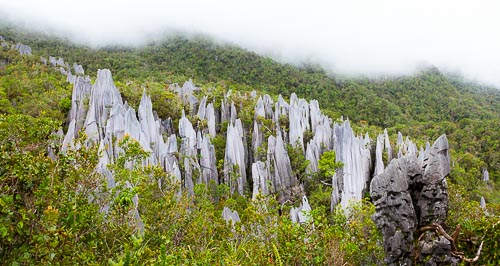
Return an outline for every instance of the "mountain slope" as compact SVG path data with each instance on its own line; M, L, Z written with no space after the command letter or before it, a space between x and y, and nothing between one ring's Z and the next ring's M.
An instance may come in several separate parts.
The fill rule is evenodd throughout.
M137 105L142 86L155 91L153 104L160 114L179 117L179 113L172 113L180 107L160 104L166 96L163 87L168 87L170 82L181 82L193 78L196 84L206 87L216 86L224 90L233 89L247 91L256 89L276 95L280 93L287 98L293 91L300 97L318 100L324 112L333 117L345 116L355 122L389 128L389 134L395 135L399 131L409 134L416 131L423 140L431 141L444 133L448 134L456 150L461 151L456 158L470 158L464 154L471 154L480 161L459 161L469 168L464 179L474 183L482 177L482 169L488 169L492 180L500 182L500 160L497 155L499 132L495 127L500 119L500 90L478 85L455 76L449 77L433 68L424 70L412 76L374 79L363 78L353 79L338 79L329 75L318 66L298 67L280 64L272 60L233 46L217 44L204 37L187 38L182 36L172 36L161 41L137 48L123 47L107 47L96 49L74 44L69 41L4 25L0 29L5 37L31 45L36 53L43 56L54 55L60 56L71 62L79 62L91 74L102 68L109 68L114 74L114 79L120 83L119 87L127 92L125 98ZM466 131L471 119L477 132L484 132L471 138Z
M207 38L199 37L188 38L181 36L172 36L161 41L137 48L119 47L107 47L96 49L74 44L68 41L33 33L21 33L17 30L3 27L2 31L6 37L15 39L29 45L44 55L58 55L72 62L78 62L93 74L100 68L107 68L113 71L116 80L124 82L128 79L151 80L161 82L182 82L190 78L202 84L223 82L228 88L247 89L260 89L276 94L280 93L289 97L293 91L300 97L312 98L318 99L322 107L330 110L338 115L344 115L355 121L363 120L378 126L390 127L398 123L457 121L463 118L480 119L500 119L500 91L489 88L483 88L483 93L476 93L478 85L460 81L456 79L452 80L435 69L427 69L412 76L380 79L360 79L341 80L329 75L319 67L313 66L296 67L288 64L282 65L270 59L234 46L216 44Z
M257 100L254 93L239 91L252 89L251 85L218 81L215 85L201 78L201 89L188 82L182 87L161 81L168 76L157 69L145 70L152 62L140 58L134 50L116 49L106 52L96 51L97 55L109 55L110 60L94 55L92 65L104 61L125 60L130 68L114 67L131 75L120 77L115 87L109 71L89 72L95 82L90 93L91 80L69 74L70 65L51 66L35 55L46 55L33 49L35 56L22 55L6 46L0 50L1 94L4 98L0 107L0 176L1 180L0 255L3 261L28 264L72 261L79 263L183 264L197 262L209 264L332 264L342 262L357 264L381 264L380 238L370 219L374 209L369 199L354 207L347 218L343 211L330 213L330 201L338 201L339 189L353 188L351 192L358 200L365 196L361 190L366 184L360 179L330 183L332 171L345 171L339 178L374 174L366 167L372 161L367 139L358 135L367 132L373 137L383 130L360 120L353 133L349 122L331 125L333 121L321 115L317 102L291 97L289 102L274 94ZM447 121L454 113L441 113L452 107L453 97L463 97L438 73L431 73L429 78L424 75L404 85L422 88L423 92L393 94L400 82L396 79L379 84L371 79L336 82L349 97L335 103L357 115L356 104L365 107L364 112L378 110L381 122L398 123L376 139L377 147L386 140L395 139L397 130L418 136L415 144L408 140L389 143L397 149L392 152L375 149L377 162L387 163L399 147L408 153L437 134L447 133L450 137L452 160L449 225L465 224L461 235L469 239L491 232L482 259L494 261L498 256L494 250L497 240L493 224L495 216L486 216L478 201L480 196L486 197L488 212L496 214L494 181L480 182L483 167L488 166L493 180L497 177L498 119L478 116L485 110L473 109L474 119L464 118L457 122ZM293 188L299 182L304 182L309 174L306 167L312 162L318 162L317 171L306 190L314 210L311 214L314 224L296 225L291 222L289 213L301 218ZM406 106L396 104L402 96L415 101L435 90L435 94L445 94L451 101L432 95L428 117L422 118L425 122L404 121L404 114L412 118L426 111L402 113ZM65 85L64 79L75 83L70 114L70 123L62 146L56 144L63 140L50 135L65 123L70 86ZM258 189L254 200L249 200L249 188L258 183L277 192L283 188L293 195L259 195ZM270 173L279 173L268 180L265 174L249 177L255 170L243 165L258 160L266 161ZM334 130L336 152L318 159L317 151L332 148ZM215 182L201 183L215 167L219 175ZM181 141L181 149L165 150L163 134L168 136L169 147ZM335 120L339 109L331 107L325 111ZM87 127L84 135L77 132L84 116ZM471 253L477 247L461 243L459 247ZM92 141L100 141L99 150L90 148ZM455 183L466 185L468 192L455 188ZM146 73L132 73L135 64ZM345 164L335 166L336 154ZM391 88L377 94L376 87ZM152 112L164 106L158 117ZM220 120L209 114L215 109ZM374 101L380 110L369 108ZM81 48L66 46L77 53ZM226 208L238 211L241 218ZM149 101L148 93L157 98ZM229 215L234 222L224 221ZM323 90L315 93L331 95ZM203 163L208 158L209 167Z

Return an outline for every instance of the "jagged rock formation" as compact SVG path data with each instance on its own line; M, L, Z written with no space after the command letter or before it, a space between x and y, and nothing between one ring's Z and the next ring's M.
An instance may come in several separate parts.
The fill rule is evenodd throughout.
M489 173L487 169L485 168L483 171L483 176L482 180L485 182L488 182L489 180Z
M229 222L229 220L234 227L234 223L241 222L238 212L235 210L236 211L231 211L229 208L225 207L224 208L222 214L222 218L227 222Z
M376 209L373 219L383 235L387 265L409 265L413 264L412 255L415 250L413 237L418 228L432 224L442 224L446 218L448 206L447 201L448 197L446 179L450 172L449 148L447 139L444 134L433 144L423 161L419 160L414 153L409 152L405 155L391 161L386 169L381 173L375 176L371 182L370 191ZM426 232L419 242L418 247L420 254L418 261L427 265L435 265L441 263L454 264L459 260L451 255L451 243L442 236L438 235L434 232Z
M302 205L296 208L292 207L290 210L290 215L292 222L297 223L305 223L311 221L310 212L312 210L309 204L307 197L304 195L302 199Z
M237 192L241 195L243 195L246 184L246 172L245 155L245 151L243 143L243 130L241 125L241 121L237 118L235 126L231 122L227 129L226 148L225 152L224 165L224 175L225 181L230 187L232 193Z
M252 164L252 171L253 189L252 198L255 199L259 194L266 195L267 195L274 192L274 190L269 191L271 190L269 189L274 189L274 187L269 188L268 184L271 183L272 185L272 179L268 168L267 167L266 163L265 163L261 161L258 161Z
M13 44L11 49L13 49L18 50L21 55L32 55L32 50L30 46L19 43L18 43L14 45Z
M137 141L150 156L140 164L145 165L152 164L161 166L179 185L178 193L185 189L192 196L195 184L203 183L228 184L231 192L243 195L250 191L254 199L260 194L278 194L281 203L303 193L303 189L293 170L287 150L287 144L302 151L309 164L306 172L311 175L318 171L318 162L324 152L331 150L336 151L336 161L344 163L332 178L332 208L339 203L344 209L354 200L361 200L372 175L381 178L386 171L384 164L400 164L408 158L413 158L416 164L422 164L426 171L421 179L412 181L425 189L418 195L409 195L418 198L413 211L420 222L441 221L443 217L439 214L446 208L445 183L441 183L446 171L440 151L447 149L447 143L436 143L432 150L428 143L425 150L416 146L407 136L406 141L399 132L396 147L398 152L395 157L387 131L377 137L375 147L375 158L371 157L371 140L368 134L360 136L355 135L348 120L335 123L321 112L318 102L314 100L308 102L292 94L288 104L280 94L275 102L269 95L258 96L254 91L250 97L256 100L253 125L245 125L239 117L242 106L235 103L232 90L227 92L217 105L216 100L205 96L198 98L199 90L190 79L181 87L176 84L171 86L183 103L189 106L187 114L183 112L176 131L171 118L161 120L153 111L151 100L144 91L137 114L122 98L114 83L109 70L99 70L95 84L91 86L89 77L83 76L85 72L81 65L73 64L72 70L64 59L50 56L44 63L59 69L73 85L72 106L68 119L68 131L63 141L63 149L79 149L72 143L82 129L86 134L86 145L98 145L103 153L96 170L107 178L107 184L112 187L117 186L107 165L113 163L122 151L116 141L128 136ZM216 158L215 148L211 140L218 135L225 136L224 158ZM217 168L217 160L224 160L223 168L220 173ZM222 127L224 123L228 124L225 133ZM444 196L437 199L435 193ZM436 174L437 169L441 169L442 173ZM181 141L178 148L177 137ZM436 205L436 199L441 203Z
M411 255L414 249L413 242L413 234L417 225L417 219L414 207L412 203L411 194L408 190L409 188L409 180L414 178L416 174L421 172L421 167L415 157L403 157L392 161L384 172L374 177L371 183L370 192L376 208L376 214L372 217L382 233L384 238L384 246L386 257L386 263L389 265L412 265Z
M55 57L49 56L49 61L50 65L54 67L57 66L57 61Z
M348 120L339 125L335 122L334 127L335 149L337 161L343 162L343 167L337 170L332 180L334 190L332 194L332 208L339 203L346 209L352 200L358 200L362 199L362 195L366 185L370 178L370 167L371 163L370 150L370 141L369 137L355 136Z
M84 69L83 69L82 65L78 65L75 63L74 62L73 67L74 71L76 75L84 75L85 73Z

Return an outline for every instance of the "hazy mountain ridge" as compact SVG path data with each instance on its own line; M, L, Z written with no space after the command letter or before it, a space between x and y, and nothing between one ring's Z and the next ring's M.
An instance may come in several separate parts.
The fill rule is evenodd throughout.
M91 73L95 73L98 69L107 68L113 71L116 80L125 82L129 79L152 80L163 82L182 82L190 78L201 84L224 82L229 88L247 89L259 89L276 94L280 93L289 97L294 91L300 97L312 98L318 99L323 108L331 110L337 114L346 116L355 121L363 120L375 125L387 127L399 123L452 121L456 122L463 118L484 119L500 118L500 90L482 86L469 82L461 82L458 78L451 79L434 68L426 69L411 76L373 79L368 78L338 79L316 66L308 66L298 67L280 64L273 60L234 46L217 44L205 37L194 37L188 38L178 35L139 48L119 47L107 47L95 49L73 44L69 41L49 37L42 34L22 33L10 28L6 37L14 38L31 46L42 54L58 55L72 62L79 62Z
M436 134L440 134L444 131L451 130L450 134L451 132L452 136L454 132L461 132L460 128L456 128L458 125L463 125L462 122L466 125L471 125L471 124L479 122L480 123L484 122L485 124L488 123L488 120L480 121L482 120L471 120L468 124L469 119L461 119L459 124L455 124L453 121L449 122L444 122L439 123L435 122L428 122L428 125L423 125L424 129L419 129L418 132L423 132L422 136L425 136L419 141L423 141L427 138L432 138L433 134L429 134L429 130L433 130L435 135ZM11 52L7 52L7 57L4 57L4 53L0 59L7 63L7 65L11 64L12 65L19 64L19 73L23 73L27 71L30 71L30 66L31 64L31 68L38 69L39 67L42 72L44 70L44 66L40 65L40 62L38 62L38 58L35 56L34 58L30 59L23 59L25 58L20 59L16 56L13 55L12 50ZM237 108L239 113L242 117L243 125L249 126L252 122L253 113L254 109L253 103L249 102L246 101L248 101L249 93L243 93L244 97L237 96L237 94L234 94L237 100L238 99L242 101L235 105L239 107ZM371 92L370 84L373 84L369 82L366 85L361 82L361 84L356 84L351 88L356 88L357 96L356 94L350 95L352 98L353 104L359 104L357 101L364 100L364 102L361 102L361 105L365 107L370 103L371 98L368 97L373 97L378 96L372 90ZM252 88L250 85L236 83L230 84L226 84L224 85L223 82L216 84L216 88L212 91L212 95L209 97L215 99L220 99L221 95L217 94L222 93L222 97L226 98L227 89L231 88L236 89L240 88L244 90L246 90ZM141 81L141 77L134 77L134 75L131 75L131 77L127 78L122 77L120 78L123 83L120 84L119 89L123 89L126 91L130 89L134 89L134 87L136 91L139 90L140 84L147 84L142 82L147 82L147 80L143 81ZM423 78L424 88L429 90L431 91L434 89L431 87L437 85L435 84L445 83L446 87L450 86L447 83L442 81L440 77L435 77L431 75L431 77L430 78ZM491 146L489 142L484 143L486 144L481 144L481 147L477 149L476 153L472 156L475 161L477 159L473 156L480 156L483 152L484 154L486 148L492 148L493 150L493 154L492 161L487 161L488 164L492 163L492 165L495 165L495 159L494 155L495 151L495 145ZM493 136L498 133L495 129L494 123L493 125L488 125L491 127L490 130L487 130L481 134L475 133L471 136L469 137L473 137L475 142L477 139L475 138L487 138L490 136L487 134L493 134ZM389 87L388 91L390 92L388 93L382 93L382 95L387 98L386 99L378 100L383 103L390 102L395 99L399 97L396 93L396 95L392 95L391 89L391 86L395 86L390 84L390 81L388 85L384 83L384 87L385 86ZM418 123L415 125L407 121L399 120L394 120L397 122L404 122L405 126L405 129L408 130L418 129L420 125ZM357 130L366 131L371 131L372 134L374 132L370 130L381 130L380 128L376 129L369 127L367 127L365 123L363 126L363 121ZM334 105L333 107L330 107L330 109L326 109L326 111L330 111L330 115L333 119L337 113L336 114L337 108L336 110ZM469 165L466 170L471 170L473 169L479 171L482 177L482 173L480 168L476 165ZM96 61L92 64L98 64L102 61L106 62L107 58L100 58L98 55L94 60ZM448 93L450 94L445 94L449 97L456 97L460 95L456 93L456 91L450 90L452 91ZM473 109L469 112L477 116L476 112L482 112L481 109ZM129 51L125 50L121 50L121 51L115 53L121 54L127 56L125 55L131 51ZM431 96L430 100L435 101L443 102L445 100L438 98L432 98ZM182 107L182 108L187 110L186 111L190 110L194 112L194 109L186 108L188 105L186 102ZM494 180L496 173L495 167L492 167L494 168L489 171L493 173L492 176ZM479 124L478 126L475 126L471 129L476 130L482 128L483 124ZM442 119L442 117L437 113L431 113L431 115L438 115L433 119ZM158 82L159 86L164 88L165 90L164 84L165 86L164 81L160 80L160 82ZM433 111L440 112L445 111L447 107L444 109L440 109L434 108ZM296 105L297 101L296 97L292 97L290 103L291 105L294 101ZM283 134L287 135L285 128L281 128L277 127L278 132L279 130L283 130ZM207 91L201 89L199 97L200 96L201 96L205 93L207 93ZM203 125L203 121L198 121L196 127ZM12 70L8 66L7 69L7 73L10 75ZM161 73L157 73L158 76L165 78L165 74ZM133 87L129 87L129 85L126 85L130 82L137 84L131 86ZM394 119L394 116L389 116L394 114L388 113L387 112L388 117ZM275 122L281 121L281 117L279 116L278 115L279 119L275 118ZM267 126L266 121L262 119L263 126ZM234 127L231 126L232 130L236 132L237 130L238 132L237 127L232 128ZM133 65L129 65L130 69L128 71L133 70ZM21 91L24 89L23 86L19 86L19 90ZM411 98L412 97L418 97L418 94L417 94L410 96L410 100ZM158 105L158 103L152 102L153 107ZM348 104L346 104L348 108L353 108L353 106ZM471 142L467 142L472 146L477 146ZM193 118L195 114L191 114L190 119L195 119ZM23 80L22 83L25 84L30 81L27 81ZM49 69L49 73L55 74L54 73L54 72L53 71ZM397 106L400 110L405 106ZM420 82L422 80L416 79L416 83ZM152 73L156 71L157 70L148 70ZM441 123L446 126L445 128L441 127ZM492 121L494 121L498 122L498 119L492 119ZM461 159L456 161L458 165L458 162L463 159L462 158L458 158ZM179 116L179 110L177 110L177 114L175 115ZM210 95L210 90L211 89L207 89L209 94L207 95ZM8 77L18 77L13 75L12 76L5 76ZM44 79L43 74L42 76L37 78L39 78ZM487 141L495 141L495 139L491 139ZM204 85L206 86L210 86L211 84L207 82L208 85ZM466 154L470 151L465 150L465 154ZM459 169L460 170L461 168L457 166L455 169ZM17 106L13 105L14 109L18 107ZM306 138L305 133L303 137L305 140ZM357 110L352 110L349 112L354 112ZM40 116L44 116L43 112L42 114L41 112ZM423 121L427 121L427 116ZM148 90L154 89L148 87ZM235 172L236 171L241 170L236 168ZM193 187L190 188L194 191L191 192L195 192L193 188ZM133 98L129 96L128 96L131 100ZM372 122L368 120L368 124ZM456 177L452 174L452 178ZM318 74L315 72L311 73L314 74ZM104 82L105 84L110 83L108 82ZM362 93L367 92L367 95ZM193 125L194 123L195 125L194 121L196 121L197 120L193 120ZM476 185L477 188L479 188L479 185ZM8 61L12 59L13 57L13 61ZM141 61L138 61L134 63L138 63ZM395 133L397 131L395 131L390 130ZM474 195L477 197L478 193ZM113 61L109 62L106 63L112 63ZM345 100L349 100L349 97L346 99ZM79 63L82 61L76 61ZM86 73L89 73L88 69ZM129 91L129 93L135 94L133 93ZM216 106L218 104L214 102ZM447 114L451 116L453 114ZM473 174L472 176L471 174L472 178L474 178ZM267 182L263 182L264 185ZM484 194L484 191L480 192ZM66 61L73 62L69 60L68 60ZM432 116L431 119L428 119L432 121ZM222 149L225 145L223 144ZM141 106L142 104L142 99L141 101ZM299 102L299 107L300 105L300 100ZM462 176L461 178L466 178ZM189 63L194 63L194 61L192 62ZM48 88L49 88L50 91L50 85ZM114 53L116 52L112 52L110 53ZM55 73L58 74L57 71ZM36 74L32 75L36 76ZM425 80L429 79L429 81ZM231 111L232 113L232 109L231 107ZM389 111L393 111L395 110L391 110ZM291 124L290 122L290 126L292 126ZM222 147L218 147L219 149ZM457 119L460 118L459 116ZM221 127L223 128L222 124ZM453 127L455 127L455 128L454 130ZM117 68L120 69L120 67ZM10 92L9 89L8 92ZM277 109L276 112L278 112ZM372 115L375 116L375 114ZM454 140L457 141L457 139ZM43 55L46 56L48 55ZM15 60L20 60L18 61ZM175 77L178 78L180 77ZM425 109L424 112L426 111ZM410 115L412 114L411 112ZM352 130L351 133L352 135ZM229 137L229 132L228 135ZM399 143L399 138L398 141ZM291 157L290 160L292 159ZM293 158L296 159L298 158ZM241 213L241 208L240 211Z

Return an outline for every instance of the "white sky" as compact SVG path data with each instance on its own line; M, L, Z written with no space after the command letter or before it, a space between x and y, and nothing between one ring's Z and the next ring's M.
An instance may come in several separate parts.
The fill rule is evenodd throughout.
M480 0L368 0L320 1L316 0L288 1L257 0L249 1L232 0L210 1L181 0L173 1L137 0L87 0L83 1L61 0L0 0L0 17L37 29L49 29L63 35L72 37L75 41L99 45L116 43L125 44L142 44L167 29L207 34L223 41L227 41L262 54L269 55L283 62L298 63L305 60L319 63L340 74L407 74L420 65L431 64L443 69L461 72L468 78L474 79L500 87L500 1Z

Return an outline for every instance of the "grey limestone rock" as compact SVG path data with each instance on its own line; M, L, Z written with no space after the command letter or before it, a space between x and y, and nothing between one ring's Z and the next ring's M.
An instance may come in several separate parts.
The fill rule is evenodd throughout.
M270 169L272 181L273 191L281 194L282 200L286 200L289 196L290 197L294 187L298 185L298 180L294 174L290 163L290 159L287 152L284 142L280 133L278 131L278 135L276 137L270 136L268 140L267 161L267 168Z
M70 72L72 71L67 71L67 75L66 73L67 76L66 81L71 84L74 84L76 81L77 76L74 75Z
M420 226L424 226L433 223L442 224L446 219L448 208L448 202L447 183L445 177L449 175L450 171L450 160L448 150L449 150L448 141L445 135L442 135L435 141L430 150L430 154L428 158L424 159L423 165L424 171L421 179L413 180L414 184L422 188L421 190L414 193L414 201L416 201L416 211L419 218Z
M376 176L380 174L384 171L383 152L384 146L384 135L380 134L377 138L376 145L376 150L375 155L376 153L375 165L374 176Z
M289 111L289 140L290 144L296 147L300 147L304 152L303 136L306 130L310 129L309 118L309 104L303 99L298 99L296 94L292 93L290 100Z
M52 66L56 67L54 66L57 66L57 61L55 57L49 56L49 62Z
M480 207L484 209L486 209L486 202L484 197L481 197L480 202Z
M226 145L224 163L224 175L225 183L230 186L231 193L237 192L242 196L246 185L246 175L245 152L242 133L238 126L231 123L228 125L227 132ZM238 118L239 125L242 125Z
M431 266L438 265L459 265L460 259L451 255L451 243L443 236L439 235L435 232L431 231L426 231L423 236L419 242L419 255L417 259L417 263L423 265L427 265Z
M292 207L290 210L290 215L292 222L296 223L300 223L300 224L309 222L311 219L310 213L312 209L311 208L308 201L307 197L304 195L302 198L302 205L296 208Z
M261 149L263 144L264 138L264 134L262 130L263 125L261 121L255 119L254 124L254 128L252 134L252 144L253 156L255 160L258 160L262 158L261 154L259 154L259 149Z
M238 115L235 104L233 103L235 102L231 102L230 111L230 121L229 119L230 123L231 123L235 124L237 119Z
M319 116L313 114L315 109L311 109L311 120L314 115L314 130L313 129L314 135L308 144L306 150L306 158L309 162L309 166L306 170L309 174L313 173L318 172L318 163L320 158L322 154L325 150L331 150L333 147L333 137L330 119L323 115L319 114ZM313 106L314 104L310 105Z
M218 184L218 178L216 166L215 149L210 140L209 136L205 135L203 137L201 150L200 151L200 165L202 173L202 182L205 184L209 184L210 180Z
M259 98L256 104L255 109L254 115L256 119L257 118L260 117L265 118L266 116L266 114L263 99L264 98L260 97Z
M256 199L256 198L259 194L266 195L267 195L274 192L273 187L269 188L269 184L272 184L272 180L270 175L269 170L264 162L260 161L258 161L252 164L253 193L252 194L252 199Z
M356 138L348 120L340 125L334 123L334 131L336 160L343 163L343 167L337 169L332 182L334 189L332 196L332 210L336 204L340 203L345 210L353 200L361 200L366 184L370 178L370 153L368 140L360 136Z
M76 120L75 129L75 135L83 128L85 120L85 116L88 108L88 102L90 97L91 91L91 85L89 77L77 77L73 86L72 99L72 104L68 119L69 121Z
M179 87L178 84L173 84L174 89L175 93L176 91L184 104L189 104L192 111L193 110L194 112L195 107L198 102L198 100L194 95L195 92L200 90L193 84L192 80L188 80L190 81L185 82L182 87Z
M231 211L229 208L225 207L224 208L222 214L222 218L227 222L232 222L230 223L234 226L235 223L241 222L239 215L237 211Z
M201 101L198 107L198 110L197 115L199 119L203 120L205 119L206 109L206 104L208 97L209 96L204 96Z
M208 130L209 134L213 137L217 136L216 135L216 123L215 110L213 104L214 103L209 103L206 108L205 119L207 120Z
M92 88L87 115L84 126L88 139L97 143L104 138L104 132L108 118L109 118L112 107L114 106L122 108L123 104L121 96L114 84L110 71L106 69L100 71L99 69L95 83ZM129 114L130 122L133 123L135 119L135 111L132 118Z
M18 42L15 46L14 44L12 48L19 51L20 55L32 55L32 50L30 46L19 43Z
M75 63L73 65L73 69L76 75L84 75L85 73L84 69L83 69L82 65L79 65Z
M383 236L384 241L385 261L387 265L412 265L412 261L411 256L414 249L413 239L413 235L418 223L417 218L412 202L411 194L409 190L408 180L415 178L414 175L421 173L421 169L420 164L415 157L402 157L391 161L384 172L374 177L371 182L370 191L376 209L376 213L372 217Z
M65 62L63 58L59 57L56 62L56 66L59 66L65 68L66 66Z
M376 212L372 217L383 236L387 265L412 265L414 246L413 235L418 232L418 228L434 224L443 224L446 218L448 207L448 197L447 186L445 177L450 174L450 161L448 151L448 142L446 136L442 134L429 149L427 157L423 160L416 157L411 148L400 158L393 159L382 173L375 175L371 183L370 192L376 208ZM428 265L449 264L454 265L459 261L450 254L451 244L447 240L433 232L426 232L419 242L420 255L417 261ZM408 140L400 145L411 144Z
M268 119L272 119L274 114L273 107L274 103L271 97L267 94L263 96L263 102L265 113L265 118Z
M186 157L184 159L184 169L185 173L184 180L184 186L188 192L190 196L194 195L194 184L192 178L193 178L193 174L192 167L190 167L194 164L190 161L193 159Z
M384 145L387 156L387 161L390 162L392 160L393 156L393 149L392 149L389 137L387 130L388 129L384 129Z
M489 180L489 173L487 169L485 168L483 171L483 176L482 180L485 182L488 182Z

